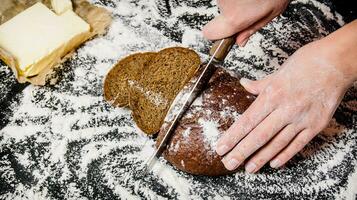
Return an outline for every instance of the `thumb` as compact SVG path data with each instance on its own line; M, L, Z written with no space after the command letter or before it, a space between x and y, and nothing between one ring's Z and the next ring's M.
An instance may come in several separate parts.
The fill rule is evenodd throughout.
M245 78L241 78L240 80L240 84L249 92L255 95L258 95L260 92L260 81L253 81Z
M236 33L237 33L237 31L232 24L228 22L226 18L221 14L217 16L207 24L204 26L202 30L203 36L209 40L217 40L223 38L228 37Z
M255 95L261 94L260 93L266 86L269 82L271 77L271 75L269 75L263 79L255 81L250 80L245 78L241 78L240 80L240 84L249 92Z

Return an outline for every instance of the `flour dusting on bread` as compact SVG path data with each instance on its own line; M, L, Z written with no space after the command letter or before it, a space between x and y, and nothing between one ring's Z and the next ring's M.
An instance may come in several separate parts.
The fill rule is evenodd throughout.
M220 132L218 129L219 125L216 121L210 120L206 120L202 118L201 117L198 121L198 123L202 126L203 132L202 134L204 138L205 146L209 151L209 152L215 150L218 138L219 138Z
M146 98L150 100L154 105L158 106L162 105L166 105L168 102L168 100L162 97L163 96L159 93L156 93L152 91L146 90L145 90L143 86L140 85L137 81L129 80L128 83L130 86L138 90L143 94L144 94Z
M254 96L250 94L239 84L239 80L236 76L232 76L225 70L218 67L216 71L205 89L195 100L178 123L176 129L168 143L168 148L164 153L164 157L172 164L179 169L193 174L214 176L232 173L224 168L221 158L215 151L218 139L238 118L248 107L254 99ZM175 99L175 104L171 106L170 111L161 130L157 139L157 146L170 126L171 121L183 104L189 94L190 88L193 84L188 84Z

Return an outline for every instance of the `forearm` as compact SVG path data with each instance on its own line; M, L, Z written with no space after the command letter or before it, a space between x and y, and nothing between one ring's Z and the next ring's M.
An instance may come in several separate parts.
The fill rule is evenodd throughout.
M357 78L357 19L339 29L320 41L322 46L319 51L326 52L329 60L330 58L335 65L336 69L340 71L350 86Z

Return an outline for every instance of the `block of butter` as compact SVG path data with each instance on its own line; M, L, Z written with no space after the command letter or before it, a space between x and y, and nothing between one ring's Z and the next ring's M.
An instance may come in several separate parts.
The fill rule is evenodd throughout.
M66 9L62 14L58 15L52 11L42 3L36 3L0 26L0 48L1 52L5 52L5 55L11 55L11 60L2 53L0 57L4 62L10 66L15 65L18 76L31 77L35 76L40 73L43 69L57 64L63 56L85 41L88 37L87 35L90 31L90 25L70 9Z
M51 0L51 4L53 9L56 13L56 14L60 15L68 10L72 10L72 4L71 0Z

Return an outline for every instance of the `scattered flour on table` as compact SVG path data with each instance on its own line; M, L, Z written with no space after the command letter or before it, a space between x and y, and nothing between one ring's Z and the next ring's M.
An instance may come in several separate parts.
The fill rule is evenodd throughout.
M333 13L330 8L326 5L318 1L304 0L300 0L298 1L292 1L291 3L295 4L298 3L311 4L315 6L317 8L323 13L326 18L327 19L332 20L336 20L339 25L341 26L345 24L345 22L343 20L341 15L337 13Z
M179 195L182 199L185 199L190 198L189 197L191 186L190 180L185 179L185 178L180 175L179 175L178 171L174 169L170 166L161 162L156 162L153 169L152 170L153 173L163 180L167 185L172 187L176 189ZM148 144L147 142L139 155L140 155L139 159L141 159L144 161L151 156L155 149L154 146L154 141L149 140Z
M13 152L25 170L32 169L31 174L36 182L28 185L20 183L9 159L1 162L0 169L3 173L1 177L6 183L13 184L14 191L1 197L9 199L14 198L45 199L49 197L48 180L53 180L56 185L66 186L66 190L58 189L65 194L65 199L76 199L85 198L82 194L91 190L83 191L83 188L92 187L80 185L88 182L89 176L104 175L95 177L98 185L103 184L121 199L139 199L138 194L147 199L166 199L158 191L134 178L135 166L142 164L154 150L154 140L144 136L133 123L128 109L107 108L101 94L81 93L90 90L94 83L103 78L117 60L131 53L139 51L153 51L170 46L189 46L197 50L202 58L207 58L206 51L200 31L177 20L183 13L217 15L217 7L190 7L184 2L179 6L171 6L170 15L163 20L169 25L177 24L176 29L182 30L182 43L176 42L163 35L162 31L146 24L145 20L149 15L152 21L163 19L162 15L156 6L156 1L110 1L116 6L106 6L113 14L114 20L107 34L85 43L77 52L73 59L84 61L73 64L75 81L71 82L70 89L58 85L54 89L29 86L23 91L21 103L17 106L9 120L10 121L0 132L3 138L0 142L0 149L11 140L16 145L23 147L24 151ZM306 159L298 163L295 168L253 175L242 172L219 179L218 183L211 181L203 182L192 176L179 172L162 159L156 164L150 176L169 193L175 195L180 199L229 199L226 194L230 191L237 191L253 195L276 192L286 196L299 195L313 195L319 192L336 187L337 178L328 175L333 169L346 170L339 165L347 159L356 145L356 133L345 127L332 124L330 131L343 132L343 136L338 136L334 139L328 138L323 146L314 154L301 153ZM228 56L227 61L235 61L228 68L250 73L253 78L262 78L268 73L257 66L262 66L275 71L283 59L287 58L289 54L260 32L251 37L245 48L237 48ZM301 22L298 28L282 17L269 24L265 30L276 30L274 37L281 39L287 38L289 34L302 28L306 31L308 27ZM214 150L219 133L217 122L202 119L198 122L203 128L206 143ZM297 4L305 3L311 5L321 11L326 19L335 20L340 26L344 24L340 15L334 13L325 5L317 1L300 0L291 2ZM352 198L356 190L356 167L348 178L346 187L335 197L341 199ZM44 145L43 152L36 161L31 156L32 148L24 146L26 141L35 145ZM322 22L316 18L316 25L321 34L328 34ZM352 111L357 111L356 101L348 101L345 106ZM197 98L193 105L198 106L202 105L202 98ZM300 44L289 40L291 48L297 48ZM232 115L228 107L221 115ZM94 63L87 64L86 59L94 58ZM91 2L99 4L105 1L91 0ZM182 134L187 137L191 134L188 130ZM0 67L0 72L8 73L6 69ZM96 175L91 171L96 166ZM209 196L200 196L209 192ZM272 51L273 56L266 55ZM79 180L71 182L75 177ZM238 118L238 114L233 114Z
M91 55L101 60L110 59L116 60L121 57L125 56L128 50L150 51L155 50L171 45L178 45L189 46L193 48L200 48L201 44L199 42L202 38L199 31L190 27L185 27L179 24L177 28L182 28L183 32L182 39L182 44L176 43L169 40L165 37L161 37L161 32L143 25L144 12L130 11L126 8L132 6L127 2L121 2L110 11L120 16L134 16L132 22L124 22L120 20L115 20L107 37L112 38L112 41L105 38L96 41L94 40L79 52L83 55ZM245 190L260 193L264 191L280 191L286 194L299 193L308 193L311 191L318 191L322 188L330 185L330 183L321 181L322 186L310 181L309 177L313 177L313 179L319 179L318 172L326 172L338 163L346 156L342 154L327 162L326 167L318 168L317 171L309 173L308 177L300 182L311 183L301 186L295 182L284 188L280 186L270 186L265 189L252 187L249 183L259 179L260 184L273 178L275 182L285 182L284 177L281 173L266 175L250 175L241 173L235 174L236 183L236 187L241 187ZM263 34L257 33L251 39L246 46L235 51L236 54L243 60L249 60L252 56L257 59L254 61L254 65L261 66L265 65L269 68L276 70L280 65L279 57L285 59L289 56L283 49L272 43L268 44L263 42L267 39ZM186 197L190 194L190 190L195 191L195 183L190 179L184 178L171 167L160 162L154 169L154 173L169 186L176 189L182 198ZM192 8L185 6L178 6L171 9L171 16L164 20L170 25L176 24L176 18L185 13L217 14L217 10L215 7L207 8ZM213 121L206 121L201 118L200 123L204 127L205 139L210 146L214 146L219 133L217 123ZM294 4L303 3L312 5L323 12L327 19L336 20L340 26L344 24L340 15L332 12L327 6L317 1L300 0L302 1L293 1ZM267 27L277 29L279 37L283 38L297 28L289 23L285 23L281 20L277 19ZM251 69L251 63L239 61L234 64L244 71L251 71L251 75L258 79L265 76L266 72L261 70ZM147 158L153 150L154 142L150 140L152 144L147 145L140 154L140 158ZM321 157L308 162L320 162L324 163L329 154L328 152L319 152ZM125 40L129 40L134 37L138 39L130 44L132 49L128 49L120 44ZM160 19L161 15L157 9L151 9L150 12L152 19ZM139 1L139 6L144 5L150 8L155 8L155 1L145 2ZM229 108L219 113L223 116L233 114L237 119L240 114L232 113ZM333 144L342 145L343 150L334 149L336 151L349 152L348 147L343 147L344 141L337 141ZM141 33L134 29L129 28L126 23L130 25L142 26ZM274 52L274 57L268 57L262 47ZM144 187L136 189L145 191L148 196L152 195L158 197L154 194L150 194L150 189ZM230 199L223 195L217 194L213 199ZM317 21L322 34L327 34L319 20ZM192 104L198 106L202 105L202 99L199 98ZM121 187L117 190L122 192L130 197L126 192L126 188ZM103 63L97 65L98 68L111 67ZM191 132L187 130L183 133L186 138ZM348 104L355 109L355 105L353 102ZM232 54L230 54L227 60L232 59ZM348 145L353 146L353 139ZM218 189L217 191L222 194L222 190ZM121 37L114 37L120 33ZM302 188L300 191L293 188ZM203 56L202 52L198 53Z

